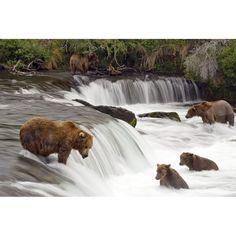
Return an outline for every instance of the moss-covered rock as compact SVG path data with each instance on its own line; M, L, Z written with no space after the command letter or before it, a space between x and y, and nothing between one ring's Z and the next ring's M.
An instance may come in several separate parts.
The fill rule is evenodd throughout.
M181 122L181 120L178 114L179 113L173 112L152 112L148 113L145 113L138 115L138 117L143 118L143 117L158 118L166 118L176 121Z

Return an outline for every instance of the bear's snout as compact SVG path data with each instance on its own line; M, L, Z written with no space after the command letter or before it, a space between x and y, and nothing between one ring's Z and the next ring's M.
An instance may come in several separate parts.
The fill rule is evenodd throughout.
M161 179L160 178L159 174L157 174L155 178L157 180Z
M179 165L184 165L184 163L180 162Z
M189 118L191 117L187 114L187 115L184 117L188 119Z
M81 158L86 159L84 158L88 157L88 154L86 154L81 156L83 157Z

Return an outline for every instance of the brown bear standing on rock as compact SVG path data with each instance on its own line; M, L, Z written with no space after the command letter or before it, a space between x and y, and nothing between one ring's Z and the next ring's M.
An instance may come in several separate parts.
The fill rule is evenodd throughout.
M159 180L160 180L160 184L161 186L172 187L178 189L183 188L185 189L189 189L189 187L182 177L179 175L177 171L172 168L169 167L172 165L160 164L162 165L157 164L157 172L156 179Z
M185 117L187 118L191 118L195 116L199 116L201 117L203 122L205 123L212 124L216 122L222 123L226 123L229 122L229 125L234 126L234 112L230 104L227 102L223 100L218 100L220 101L208 102L203 102L196 105L193 105L188 111Z
M46 157L53 153L58 153L58 162L66 164L68 158L72 149L78 150L82 157L85 158L88 156L88 153L91 148L93 144L93 137L89 134L77 127L73 122L69 121L60 122L58 121L52 121L42 117L35 117L28 121L21 127L20 132L20 140L23 147L31 152L36 155L41 155Z
M99 63L98 62L98 59L96 54L95 53L91 53L91 54L83 56L84 55L77 54L73 54L70 58L70 64L71 72L74 76L78 71L83 75L85 75L86 74L88 70L90 65Z
M211 160L199 156L191 153L185 152L180 155L180 165L185 165L189 167L189 170L201 171L204 170L219 170L219 169L216 163Z

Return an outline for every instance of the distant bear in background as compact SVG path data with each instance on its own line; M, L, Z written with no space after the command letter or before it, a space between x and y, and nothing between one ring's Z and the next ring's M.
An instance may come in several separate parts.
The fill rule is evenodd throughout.
M159 180L160 180L160 184L161 186L172 187L178 189L183 188L185 189L189 189L189 187L182 177L179 175L177 171L172 168L169 167L172 165L160 164L162 165L157 164L157 172L156 179Z
M205 170L219 170L219 169L216 163L211 160L199 156L191 153L185 152L180 155L180 165L185 165L190 168L188 169L191 170L200 171Z
M74 76L78 70L82 75L86 74L88 70L90 65L99 63L98 62L98 59L96 54L94 53L90 53L92 54L87 55L73 54L70 58L70 66L71 72Z
M188 111L185 117L187 118L191 118L195 116L199 116L201 117L203 122L205 123L212 124L216 122L222 123L226 123L229 122L229 125L234 126L234 112L230 104L227 102L223 100L218 100L220 101L208 102L203 102L196 105L193 105Z
M23 147L31 152L36 155L41 155L46 157L53 153L58 153L58 162L66 164L68 158L72 149L78 150L83 158L86 158L93 144L93 138L92 136L76 126L72 121L66 121L62 122L49 120L43 117L35 117L28 121L21 127L20 132L20 140Z

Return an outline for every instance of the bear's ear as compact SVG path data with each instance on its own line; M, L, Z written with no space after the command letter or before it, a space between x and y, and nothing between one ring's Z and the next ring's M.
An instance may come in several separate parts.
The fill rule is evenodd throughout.
M87 136L86 135L82 130L79 134L79 137L83 139Z
M200 104L203 110L203 111L207 111L212 105L210 102L204 101L206 102L203 102Z
M170 168L171 164L169 164L165 166L168 168Z
M194 111L200 113L198 112L202 112L202 108L200 104L196 104L198 105L194 105Z
M195 157L194 156L194 154L192 153L188 153L188 156L191 158Z
M161 165L157 164L157 168L158 167Z

